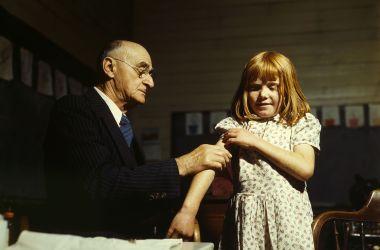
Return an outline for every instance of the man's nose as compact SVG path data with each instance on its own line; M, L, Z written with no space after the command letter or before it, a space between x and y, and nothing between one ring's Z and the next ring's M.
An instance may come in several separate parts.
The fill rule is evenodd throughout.
M152 76L150 75L148 75L143 81L144 84L150 86L148 87L153 88L154 86L154 81Z

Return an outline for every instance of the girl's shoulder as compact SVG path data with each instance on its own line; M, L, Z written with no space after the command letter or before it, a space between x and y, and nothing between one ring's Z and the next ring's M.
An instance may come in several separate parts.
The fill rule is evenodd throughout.
M321 125L318 119L311 113L306 113L305 116L300 119L295 125L296 128L308 127L313 127L319 129L321 128Z
M310 112L306 113L304 117L301 118L302 121L302 119L309 122L318 122L319 124L319 120L311 113Z
M221 120L221 121L217 123L215 127L215 131L220 132L218 133L223 133L229 129L234 128L242 127L242 126L235 118L231 117L228 117Z
M310 113L306 113L305 116L300 119L293 127L292 140L293 145L306 144L313 146L315 149L319 150L320 148L320 139L321 125L319 121L314 115Z

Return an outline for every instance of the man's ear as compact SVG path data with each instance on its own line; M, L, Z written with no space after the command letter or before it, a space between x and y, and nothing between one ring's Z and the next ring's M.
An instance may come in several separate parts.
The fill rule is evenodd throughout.
M106 75L110 78L114 78L114 74L116 70L116 68L112 59L108 57L107 57L103 59L103 70Z

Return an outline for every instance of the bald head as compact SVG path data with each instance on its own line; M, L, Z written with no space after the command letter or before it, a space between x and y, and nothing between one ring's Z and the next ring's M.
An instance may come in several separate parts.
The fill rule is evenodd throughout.
M148 53L144 47L136 43L129 41L115 40L117 41L112 42L111 45L111 49L107 51L105 51L106 53L104 57L108 56L113 57L135 61L137 56L141 54L146 54ZM113 43L115 43L114 47L113 45L112 47Z
M134 65L141 61L145 61L151 65L151 59L149 54L145 48L141 45L137 43L125 40L114 40L106 45L101 53L98 58L97 67L97 72L99 76L103 76L103 60L107 57L111 57L123 60L130 62Z

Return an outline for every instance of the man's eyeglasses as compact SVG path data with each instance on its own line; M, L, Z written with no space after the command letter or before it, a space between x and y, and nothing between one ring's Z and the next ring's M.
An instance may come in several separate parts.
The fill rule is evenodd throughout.
M136 66L132 65L126 61L116 58L112 57L113 59L124 63L129 66L137 73L138 77L142 79L143 78L147 77L149 74L152 78L153 74L153 69L149 70L148 68L143 69Z

